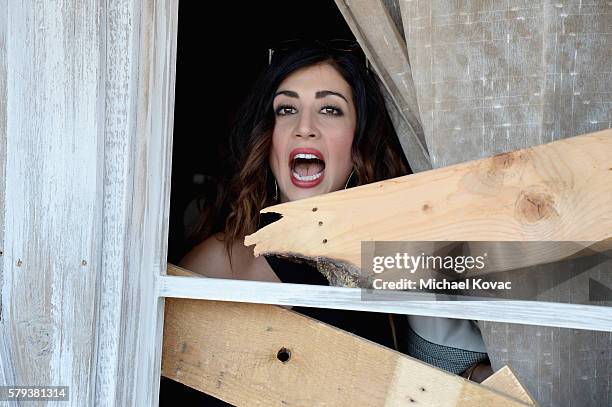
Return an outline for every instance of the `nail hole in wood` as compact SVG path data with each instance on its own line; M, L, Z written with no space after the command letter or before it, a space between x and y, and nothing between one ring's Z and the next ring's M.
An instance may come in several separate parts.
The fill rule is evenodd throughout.
M17 267L20 267L22 264L22 262L19 258L17 262Z
M86 266L87 265L87 261L86 260L82 260L81 264L83 265L81 266Z
M283 347L278 351L277 355L277 359L282 362L285 363L286 363L290 360L291 356L291 351L288 349Z
M427 390L423 387L422 387L419 389L423 392L424 392Z
M322 243L325 244L327 243L327 239L323 239Z
M415 403L415 400L412 398L411 398L408 400L412 403Z
M318 223L319 226L322 226L323 224L322 220L321 222L320 220ZM1 251L0 253L1 255Z
M3 256L3 251L0 251L0 256Z
M313 210L311 211L315 212L319 209L316 207L315 207L311 209Z

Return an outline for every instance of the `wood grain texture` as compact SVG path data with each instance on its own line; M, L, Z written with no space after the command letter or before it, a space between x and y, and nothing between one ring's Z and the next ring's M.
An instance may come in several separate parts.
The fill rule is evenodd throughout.
M608 406L611 398L610 381L612 374L612 333L526 325L519 323L510 324L481 321L480 326L490 359L495 368L499 365L510 364L520 381L541 406Z
M262 212L280 213L282 218L245 238L245 246L254 245L255 256L269 253L310 259L329 266L332 273L344 273L339 282L356 285L360 280L361 241L602 241L612 237L612 129L461 164L265 208Z
M60 7L55 2L0 2L1 57L0 62L0 148L1 166L6 168L0 204L4 235L1 247L2 321L0 336L1 385L70 385L70 400L66 406L105 405L137 406L157 404L163 319L163 300L157 296L157 276L165 269L176 42L177 1L119 0L102 1L64 1Z
M403 292L389 292L384 299L379 296L370 301L364 289L283 283L279 283L209 278L205 280L186 277L162 276L159 282L159 295L165 297L199 299L322 308L341 309L474 320L506 322L610 331L612 326L612 309L608 307L528 301L476 301L472 298L456 298L452 301L435 301L441 299L434 294Z
M96 378L96 394L91 404L130 406L157 405L158 401L164 301L157 296L157 278L166 270L167 246L174 97L178 4L177 0L151 1L109 1L107 12L107 42L104 159L104 201L102 266L95 345L96 364L91 374Z
M604 0L584 1L562 0L475 2L399 0L404 28L424 131L428 136L428 147L434 167L440 167L525 147L612 127L612 96L608 53L601 51L611 49L612 3ZM593 406L612 405L612 359L610 334L520 325L486 323L480 326L494 367L511 364L517 375L541 404L547 406ZM557 301L582 301L585 295L570 285L550 292L550 297ZM603 267L597 267L583 276L606 280L611 273Z
M7 73L8 46L7 42L8 30L8 7L7 0L0 0L0 287L2 287L2 283L4 271L4 239L5 221L4 217L5 213L5 181L6 167L7 119ZM1 365L4 352L0 351L0 383L5 383L1 376L4 370ZM2 300L3 298L0 292L0 322L2 318Z
M358 200L355 209L350 203L350 190L298 202L295 207L280 208L284 218L260 231L271 235L259 236L245 243L265 242L256 252L276 251L309 257L338 257L347 261L359 261L359 240L568 240L602 240L610 237L612 198L611 131L607 130L583 144L589 137L575 137L524 150L527 154L508 153L487 159L443 168L405 178L410 183L410 195L401 196L393 180L383 186L379 201ZM552 328L482 322L481 331L494 368L509 364L516 368L518 377L542 406L592 406L607 405L611 399L612 358L610 332L589 332ZM556 294L548 292L548 301L577 303L588 299L585 293L572 290L570 281ZM542 319L528 317L529 309L516 310L516 324L544 324ZM584 276L610 282L610 270L594 269ZM299 229L300 233L287 234L281 246L275 247L274 234ZM340 213L351 213L350 217L339 220L335 213L336 204L343 205ZM579 151L577 155L564 156L565 147ZM549 303L532 304L532 309L547 309ZM548 326L562 322L569 314L558 314L558 320ZM391 233L384 236L376 233L379 227ZM491 320L491 314L501 315L493 310L481 320ZM359 219L367 220L367 226L361 229ZM317 221L323 221L327 229L318 227ZM473 165L468 175L461 171ZM598 318L599 313L593 313L589 318ZM397 219L407 219L408 223L400 223ZM440 313L436 316L458 317ZM527 318L530 322L519 321L520 317ZM296 229L295 219L301 224Z
M65 1L62 8L50 2L19 2L7 1L0 7L2 38L2 65L0 69L2 96L2 144L6 143L1 165L5 167L2 204L4 237L3 243L1 353L4 385L70 385L70 406L89 405L92 390L89 372L92 359L92 329L95 324L96 275L99 271L102 202L100 198L99 131L100 127L98 81L101 74L99 47L101 41L99 2Z
M382 0L383 3L386 9L394 24L397 31L404 41L405 42L404 30L403 25L401 14L401 9L398 0Z
M8 90L7 77L8 44L7 40L8 36L8 0L0 0L0 331L4 333L4 314L2 310L3 305L4 295L2 291L5 271L4 261L5 241L4 237L5 225L5 214L6 198L5 194L6 166L6 150L8 133L7 112L8 108L7 101ZM8 357L11 353L9 341L0 339L0 385L7 385L10 383L15 383L14 374L14 370Z
M388 11L386 6L382 0L336 0L336 5L379 76L394 125L402 143L403 149L413 171L418 172L432 168L425 139L419 117L419 111L405 43Z
M291 311L274 306L225 302L167 299L162 366L162 375L239 406L263 405L398 406L413 403L424 406L466 406L481 405L510 406L527 405L501 394L371 342ZM279 352L284 352L290 358L283 363L278 357Z
M535 406L538 404L536 402L518 380L510 367L504 366L482 382L482 385L496 390L502 393L513 397L523 402L528 405Z
M611 48L611 20L612 4L606 0L581 1L577 0L551 0L463 1L445 0L435 1L399 0L407 46L422 122L433 167L437 168L612 127L609 55L600 51Z

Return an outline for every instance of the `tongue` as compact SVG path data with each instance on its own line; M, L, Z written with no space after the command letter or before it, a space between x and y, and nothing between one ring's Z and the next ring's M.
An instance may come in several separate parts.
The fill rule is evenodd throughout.
M307 163L299 162L295 165L294 169L300 176L304 176L313 175L321 172L324 168L323 164L319 162L311 162Z

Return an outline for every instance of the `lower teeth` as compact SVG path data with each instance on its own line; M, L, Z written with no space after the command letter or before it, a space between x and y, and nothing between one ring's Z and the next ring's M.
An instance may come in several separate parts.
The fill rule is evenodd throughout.
M317 179L321 177L322 176L322 172L312 175L302 176L297 173L298 172L293 172L293 175L297 180L302 181L312 181Z

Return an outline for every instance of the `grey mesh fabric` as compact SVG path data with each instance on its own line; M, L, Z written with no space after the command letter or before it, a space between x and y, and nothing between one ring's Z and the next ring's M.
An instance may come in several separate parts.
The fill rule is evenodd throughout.
M411 356L437 367L458 375L463 372L476 362L481 362L487 359L487 354L485 353L456 348L437 344L426 340L420 336L408 326L407 341L407 353Z

